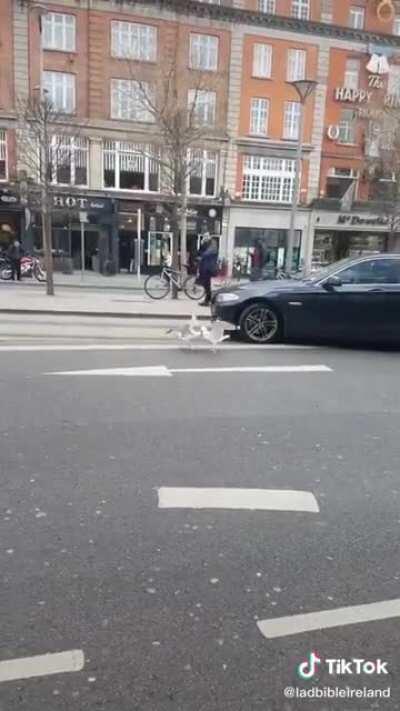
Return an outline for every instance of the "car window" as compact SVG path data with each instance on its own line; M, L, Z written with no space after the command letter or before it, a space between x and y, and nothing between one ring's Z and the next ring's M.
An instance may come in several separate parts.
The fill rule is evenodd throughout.
M400 283L400 260L388 259L381 259L379 260L373 260L353 265L337 273L337 276L342 280L343 284L391 284Z

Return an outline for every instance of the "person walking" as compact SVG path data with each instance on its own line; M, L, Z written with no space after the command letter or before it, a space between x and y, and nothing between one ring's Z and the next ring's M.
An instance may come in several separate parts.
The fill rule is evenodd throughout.
M205 245L205 249L201 254L199 268L199 283L204 287L205 293L205 299L198 305L205 306L209 306L211 299L211 281L212 277L216 276L218 271L218 247L216 241L212 239Z
M262 277L263 268L265 263L266 257L262 241L259 239L257 239L251 257L251 271L250 280L253 281L260 280Z
M11 277L13 281L16 277L19 282L21 279L21 258L23 255L23 250L20 242L16 238L9 246L7 253L11 266Z

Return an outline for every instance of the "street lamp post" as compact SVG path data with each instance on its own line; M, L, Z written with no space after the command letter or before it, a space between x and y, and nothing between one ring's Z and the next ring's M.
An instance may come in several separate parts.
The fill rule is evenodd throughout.
M85 266L85 225L88 221L88 213L85 211L80 211L79 216L81 232L81 281L84 282Z
M300 184L302 157L302 148L305 107L308 97L315 91L317 84L315 80L304 80L299 80L288 83L296 90L300 100L300 112L298 140L296 152L295 173L292 200L290 218L290 223L286 253L285 270L289 275L292 271L293 253L295 238L295 231L297 212L299 200Z

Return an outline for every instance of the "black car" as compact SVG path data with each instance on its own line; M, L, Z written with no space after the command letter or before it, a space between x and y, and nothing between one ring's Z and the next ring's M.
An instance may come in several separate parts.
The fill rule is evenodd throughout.
M344 259L314 273L307 278L251 282L237 287L220 289L213 297L212 317L234 324L243 339L256 343L270 343L285 339L355 341L379 345L400 342L400 254L387 253L365 257Z

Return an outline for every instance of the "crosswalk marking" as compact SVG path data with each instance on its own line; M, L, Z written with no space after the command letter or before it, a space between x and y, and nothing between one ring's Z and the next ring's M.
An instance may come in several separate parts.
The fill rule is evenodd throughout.
M213 373L217 374L238 373L264 373L268 374L277 373L325 373L332 372L331 368L325 365L282 365L260 366L248 367L250 366L190 368L169 368L163 365L158 366L136 367L110 368L83 370L65 371L49 372L45 375L70 376L113 376L136 377L170 377L174 374L209 374Z

